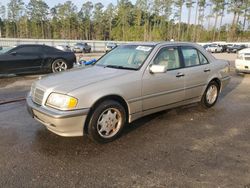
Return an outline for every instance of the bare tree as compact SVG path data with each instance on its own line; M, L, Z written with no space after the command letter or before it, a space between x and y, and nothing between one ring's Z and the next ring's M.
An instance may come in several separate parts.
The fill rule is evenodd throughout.
M181 37L181 27L182 13L183 3L184 5L185 0L177 0L176 2L175 0L175 5L177 8L176 16L178 17L178 33L177 37L179 41Z
M188 10L188 20L187 24L188 22L187 31L186 37L187 35L187 40L190 40L189 35L190 31L190 27L191 13L193 6L193 5L195 2L191 0L187 0L186 2L186 6ZM195 19L197 19L197 15L196 14ZM196 12L197 14L197 11Z

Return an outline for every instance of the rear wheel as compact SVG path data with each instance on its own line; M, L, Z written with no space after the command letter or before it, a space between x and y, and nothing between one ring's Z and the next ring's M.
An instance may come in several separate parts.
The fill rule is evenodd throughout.
M88 128L88 133L90 138L95 141L101 143L106 143L112 141L118 137L121 133L124 126L126 122L126 113L124 107L119 103L115 101L112 100L108 100L103 102L99 105L97 107L94 111L89 121Z
M68 66L65 60L62 59L58 59L56 60L52 63L52 67L51 68L53 73L58 72L64 71L68 69Z
M203 107L208 108L212 107L213 106L214 106L217 101L219 93L219 86L217 82L213 81L209 83L202 97L201 103Z

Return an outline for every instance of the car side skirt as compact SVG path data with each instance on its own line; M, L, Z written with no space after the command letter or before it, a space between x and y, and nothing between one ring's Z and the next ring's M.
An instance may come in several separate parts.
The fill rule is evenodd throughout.
M198 97L194 97L189 99L184 100L174 103L162 106L155 108L150 109L140 112L139 112L132 114L129 115L129 123L130 123L142 117L155 113L166 110L178 107L183 106L190 104L199 102L200 101L202 96L196 96Z

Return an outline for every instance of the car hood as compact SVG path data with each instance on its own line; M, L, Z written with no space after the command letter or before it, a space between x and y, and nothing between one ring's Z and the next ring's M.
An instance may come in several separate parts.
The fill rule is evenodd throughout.
M121 69L107 68L100 66L92 66L90 67L82 68L78 68L65 72L57 73L46 76L40 79L36 84L37 86L46 90L49 89L57 92L66 94L76 89L90 85L99 82L111 79L128 74L132 73L135 71Z

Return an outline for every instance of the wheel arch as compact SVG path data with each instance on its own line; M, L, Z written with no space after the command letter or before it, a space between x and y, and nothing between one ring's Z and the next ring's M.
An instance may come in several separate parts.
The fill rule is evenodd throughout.
M71 69L73 66L73 62L72 64L68 62L70 61L66 58L64 57L59 56L61 57L55 57L51 59L50 68L51 72L52 70L52 66L55 61L60 60L64 60L66 63L68 67L68 69Z
M115 94L111 94L113 95L107 95L102 97L95 101L93 105L92 105L88 114L86 120L84 124L83 130L85 134L88 134L88 124L91 117L96 107L103 102L107 100L113 100L120 103L124 108L126 113L126 121L128 121L129 115L129 108L128 104L124 98L119 95Z
M208 83L208 84L214 81L215 82L217 83L219 87L219 91L221 91L221 84L222 84L220 79L218 77L214 77L212 78L211 78L209 82Z

